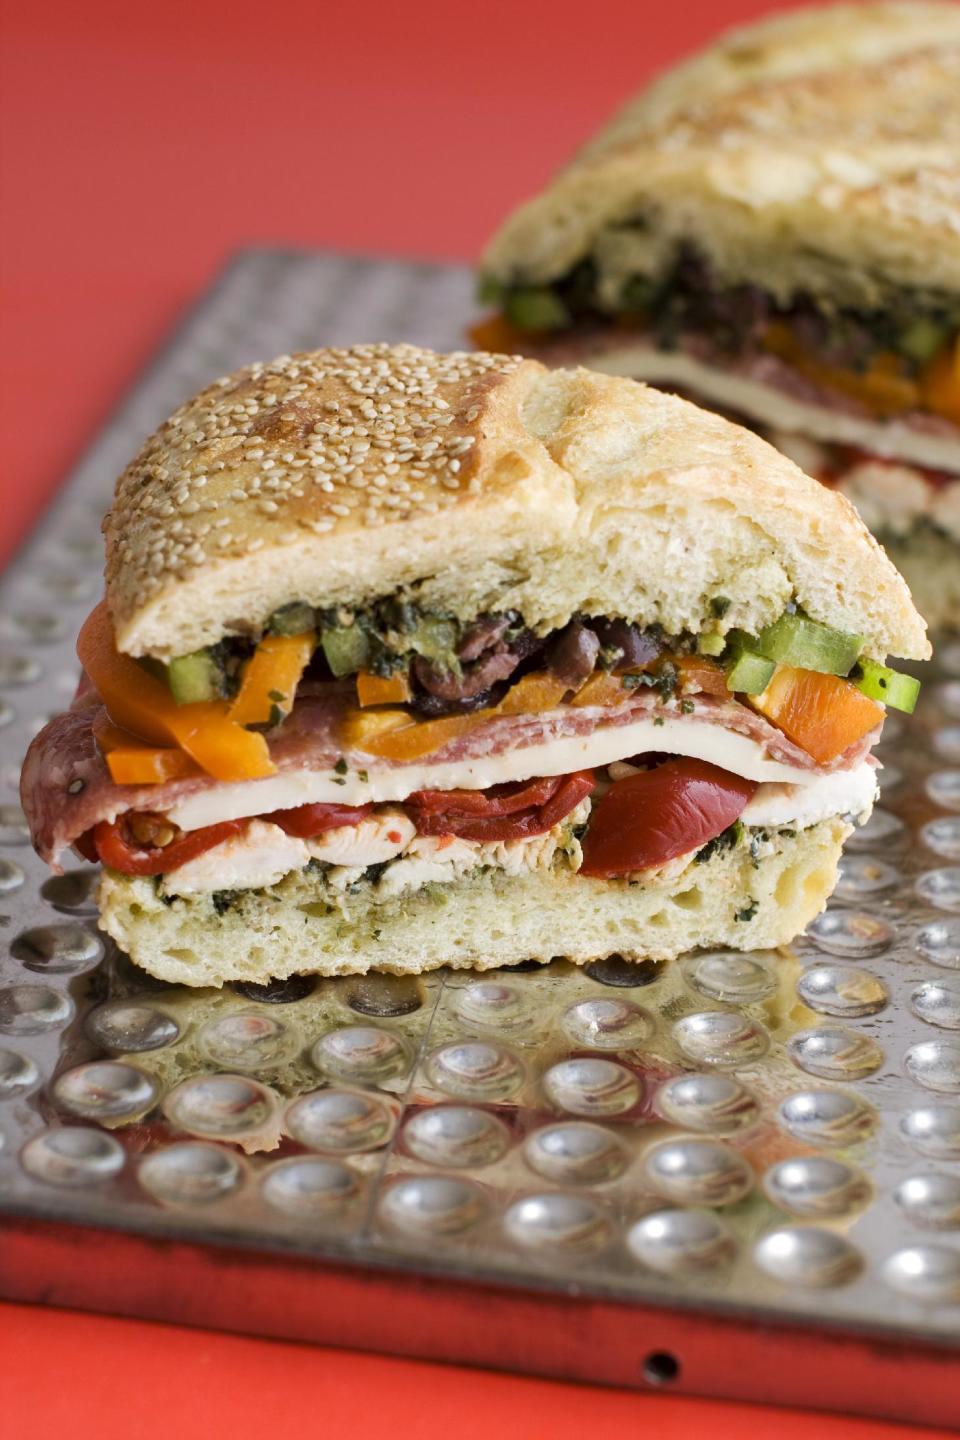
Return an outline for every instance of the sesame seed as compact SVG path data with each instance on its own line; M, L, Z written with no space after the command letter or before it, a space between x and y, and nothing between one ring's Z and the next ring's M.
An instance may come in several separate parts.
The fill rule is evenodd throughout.
M213 552L253 553L264 545L263 537L249 533L260 515L277 516L292 525L326 535L345 519L377 527L459 504L461 458L476 445L477 434L462 433L486 412L492 377L505 378L522 362L516 358L458 353L444 356L408 345L373 344L303 353L253 365L218 380L182 407L152 436L118 482L114 504L104 523L108 551L107 588L115 590L122 569L128 610L135 610ZM269 543L294 537L296 529L281 529ZM467 488L474 495L483 488L474 474Z

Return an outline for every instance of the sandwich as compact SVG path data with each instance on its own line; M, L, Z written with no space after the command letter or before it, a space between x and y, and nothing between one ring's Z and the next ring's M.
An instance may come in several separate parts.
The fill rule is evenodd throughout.
M498 312L474 332L478 344L528 353L550 364L580 363L677 391L757 429L816 478L848 495L905 575L923 614L935 626L960 624L960 6L953 3L876 3L791 12L733 32L654 83L620 112L543 191L506 220L482 260L482 293Z
M37 735L25 760L21 793L37 850L55 866L70 846L100 866L99 923L136 964L165 980L195 985L264 981L297 973L421 972L442 965L485 968L563 955L580 964L606 956L670 958L694 946L767 947L787 942L824 906L851 821L868 816L876 791L874 747L888 705L912 708L918 682L885 664L887 655L926 656L925 630L903 581L842 496L826 492L761 439L680 399L624 379L487 353L439 354L406 345L355 345L257 363L211 385L163 424L120 477L106 522L106 596L83 625L77 647L84 674L74 705Z

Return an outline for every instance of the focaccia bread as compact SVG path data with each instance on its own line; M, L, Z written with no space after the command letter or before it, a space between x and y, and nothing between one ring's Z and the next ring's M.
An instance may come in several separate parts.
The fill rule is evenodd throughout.
M517 610L535 630L557 629L582 609L696 634L712 621L711 599L721 592L729 599L723 625L757 632L794 600L818 621L863 635L870 656L922 657L927 641L905 585L845 500L825 494L792 463L747 431L657 390L582 370L549 373L537 362L483 354L440 355L406 346L360 346L288 357L239 371L188 402L148 442L123 474L107 520L106 596L121 652L167 660L236 634L259 634L268 617L289 603L357 607L404 588L423 606L467 619L489 611Z
M681 392L760 430L793 454L803 449L807 472L863 503L871 527L885 542L896 535L898 558L907 557L911 579L932 556L933 571L923 570L923 613L938 624L960 624L954 567L960 564L960 6L953 3L873 3L793 11L732 32L654 82L612 120L545 189L512 215L493 238L482 261L483 292L501 314L473 331L478 344L518 350L556 366L579 363ZM903 475L914 520L905 534L891 464Z
M86 620L76 646L86 675L72 707L38 734L26 758L20 790L37 850L55 866L68 846L105 867L98 894L102 925L138 964L165 979L201 986L285 976L499 965L564 955L579 963L613 953L669 959L692 946L766 947L788 942L825 904L849 827L869 814L877 788L872 754L888 705L911 710L919 683L883 663L888 652L922 659L929 647L904 582L843 497L826 492L758 436L636 382L492 354L439 355L409 346L366 345L286 357L229 375L178 410L122 474L107 525L107 597Z

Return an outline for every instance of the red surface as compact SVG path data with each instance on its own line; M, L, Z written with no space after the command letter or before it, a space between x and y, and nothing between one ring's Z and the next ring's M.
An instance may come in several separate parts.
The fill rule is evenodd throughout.
M768 10L762 0L688 0L681 6L614 0L591 7L554 0L327 6L308 0L244 6L233 0L168 0L156 7L125 0L49 0L4 9L0 53L0 396L3 445L0 560L13 548L84 444L181 311L233 250L256 240L457 258L472 258L497 219L551 170L638 81L724 25ZM655 1433L659 1440L769 1436L781 1440L879 1440L934 1432L562 1385L10 1305L0 1307L0 1380L6 1434L114 1440L321 1433L398 1437L515 1435L551 1438Z
M837 1417L799 1415L780 1409L752 1408L528 1379L305 1346L253 1340L202 1331L0 1304L0 1376L5 1434L48 1440L152 1440L161 1436L185 1440L264 1440L343 1436L355 1440L488 1440L495 1435L520 1440L641 1440L841 1440L932 1440L948 1433Z

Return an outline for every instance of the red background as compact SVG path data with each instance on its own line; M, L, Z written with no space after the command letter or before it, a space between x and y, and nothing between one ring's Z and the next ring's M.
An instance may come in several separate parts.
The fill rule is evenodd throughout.
M8 554L136 372L185 307L234 250L257 241L470 260L498 218L534 187L638 82L724 26L769 11L763 0L595 0L486 0L485 5L279 0L257 6L237 0L84 0L6 1L0 57L0 399L2 406L0 560ZM7 1434L126 1440L307 1433L405 1437L516 1435L540 1437L654 1433L661 1439L879 1440L910 1433L897 1427L599 1390L15 1306L0 1306L0 1386Z

